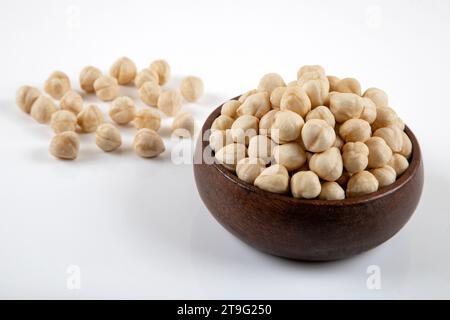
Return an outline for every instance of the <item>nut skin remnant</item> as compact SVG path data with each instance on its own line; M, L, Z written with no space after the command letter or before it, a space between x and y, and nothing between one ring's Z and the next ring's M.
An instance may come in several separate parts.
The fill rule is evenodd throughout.
M31 86L25 85L20 88L17 92L16 97L16 103L20 108L20 109L26 113L30 113L33 104L38 98L41 94L39 90L36 88Z
M153 130L144 128L139 130L135 136L133 143L133 147L137 155L138 155L144 158L151 158L155 157L159 155L165 151L165 146L163 141L159 135Z
M125 125L134 120L136 113L136 109L134 101L130 97L122 96L124 97L119 97L114 100L111 104L109 112L109 115L114 122L120 125Z
M80 86L85 92L90 93L94 93L95 91L94 87L94 83L101 75L102 77L102 72L97 68L92 66L88 66L84 68L83 68L80 74L79 78Z
M158 99L157 104L158 108L165 114L168 116L173 116L181 109L182 103L181 97L179 93L176 91L172 90L168 90L161 93Z
M122 144L122 140L120 132L115 126L111 124L106 123L99 126L96 131L96 143L99 148L106 152L111 152L119 148Z
M199 77L193 76L190 76L183 78L180 85L180 91L183 97L189 102L194 102L198 101L203 94L204 90L204 86L203 82Z
M56 134L67 131L71 131L75 132L77 124L77 118L75 114L69 111L65 110L59 110L52 114L50 124L51 127Z
M80 144L78 135L74 132L70 131L66 131L55 135L52 139L50 145L49 150L51 154L57 158L68 160L72 160L76 159L78 154L79 148L79 144Z
M38 122L44 124L49 122L53 113L57 111L57 108L54 103L52 99L46 96L42 95L40 95L33 104L31 108L30 114L32 118L36 120Z
M78 114L77 118L77 122L83 132L88 133L94 132L96 131L98 126L103 123L103 115L100 109L95 105L90 105Z
M79 112L83 109L83 99L80 94L74 91L69 91L64 94L60 101L60 107L62 110L66 110L71 112L78 116Z
M125 85L133 82L136 76L137 70L135 63L127 57L121 57L111 66L110 71L110 75L115 78L120 85Z
M351 176L349 180L347 186L347 197L354 197L361 196L375 192L378 190L379 183L375 176L371 173L367 171L363 171Z
M59 100L66 92L70 90L71 86L70 80L68 76L64 73L60 71L54 71L45 82L44 87L45 92L54 98L54 99Z
M170 78L171 70L169 64L164 60L160 59L154 61L150 64L149 69L155 71L158 76L158 80L160 85L164 85L169 79Z
M146 108L144 109L140 109L137 113L133 123L136 129L141 129L145 128L150 129L156 131L158 131L161 125L161 118L157 110L155 110L150 108Z
M184 112L179 112L174 118L174 119L171 126L172 133L177 136L180 137L188 138L193 136L195 127L195 122L193 117L190 113Z
M94 83L94 88L97 96L100 100L105 101L109 101L113 100L117 97L119 92L119 88L118 83L116 79L110 76L100 76Z
M321 190L321 186L319 178L315 172L311 171L301 171L294 174L291 179L291 191L294 197L297 198L311 199L315 198L320 195Z

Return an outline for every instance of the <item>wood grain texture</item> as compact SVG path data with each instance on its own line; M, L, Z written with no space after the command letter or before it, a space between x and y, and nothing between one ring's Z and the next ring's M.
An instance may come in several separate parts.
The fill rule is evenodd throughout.
M199 194L208 209L218 222L230 232L247 244L267 253L291 259L310 261L326 261L346 258L378 246L392 237L406 224L416 208L422 193L424 174L420 147L416 138L409 128L404 129L412 141L413 149L409 167L395 183L367 196L334 201L297 199L290 196L271 193L257 188L240 180L232 173L219 164L208 164L200 160L204 154L211 154L207 140L202 139L206 130L210 128L213 121L220 113L220 106L208 118L203 126L201 135L196 148L196 159L194 166L194 174Z

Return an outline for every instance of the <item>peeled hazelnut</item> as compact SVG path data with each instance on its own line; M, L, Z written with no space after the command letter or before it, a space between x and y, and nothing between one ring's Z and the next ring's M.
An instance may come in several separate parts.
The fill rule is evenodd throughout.
M94 82L101 76L102 76L102 72L97 68L92 66L88 66L84 68L83 68L80 74L79 78L80 86L84 91L88 93L91 93L95 92L94 86Z
M47 93L55 99L58 100L68 91L70 90L71 86L70 81L67 75L64 73L60 71L54 71L49 77L46 81L44 87L45 92Z
M50 125L54 132L58 134L59 133L67 131L75 131L76 129L77 123L77 119L76 115L69 111L64 110L61 110L54 112L51 117L51 120Z
M329 84L329 90L330 92L337 91L336 88L337 84L340 80L341 79L335 76L329 75L327 77Z
M153 70L151 70L147 68L140 71L136 76L134 80L135 86L139 89L144 83L148 82L152 82L159 85L159 78L157 73Z
M121 125L125 125L132 121L135 117L136 113L136 109L134 101L130 97L122 96L124 97L119 97L114 100L110 106L109 115L114 122Z
M120 132L115 126L111 124L105 123L97 127L96 134L96 143L99 148L106 152L110 152L115 150L121 146L122 140Z
M273 148L273 155L275 162L282 165L289 171L297 170L303 166L306 162L306 154L302 147L298 143L292 142L287 144L278 145Z
M319 153L315 153L311 158L309 162L309 166L311 170L315 172L321 179L328 181L335 181L342 175L343 167L343 163L341 153L336 147L332 147L324 152Z
M330 126L334 128L335 126L335 120L334 116L331 112L330 109L325 106L318 106L309 112L306 116L306 121L313 119L321 119L326 121Z
M368 98L362 98L363 108L360 118L366 121L370 124L371 124L376 120L377 114L377 108L374 102Z
M258 158L262 160L266 164L270 162L272 155L272 151L274 144L271 139L264 135L257 135L252 137L249 141L248 149L248 153L249 157Z
M298 79L304 75L306 73L312 72L316 72L320 73L324 78L326 75L325 71L323 67L319 65L305 65L300 68L297 73L297 79Z
M29 113L30 113L32 105L37 100L40 95L40 91L37 88L26 85L27 86L23 86L17 91L16 98L16 103L24 112Z
M344 166L346 170L350 173L356 173L365 170L368 164L369 149L364 143L360 142L347 142L343 147L342 157Z
M96 131L97 127L101 124L103 123L103 115L100 109L95 105L90 105L84 109L78 114L77 118L77 122L83 132L88 133Z
M150 106L157 106L159 97L160 97L161 93L161 88L156 82L148 81L141 85L139 89L139 96L142 101L146 104Z
M364 92L363 97L369 98L371 100L375 103L376 107L380 108L381 107L388 107L388 97L386 93L382 90L377 88L369 88Z
M392 108L388 107L377 107L376 110L377 111L375 120L372 124L372 130L375 131L380 128L389 126L396 125L399 119L396 113Z
M294 197L297 198L311 199L315 198L320 194L321 190L321 186L318 175L312 171L301 171L294 174L291 179L291 191Z
M371 137L371 129L370 125L367 121L360 119L349 119L342 124L339 129L339 133L342 138L347 142L358 142L356 141L364 142Z
M140 109L137 113L134 119L133 123L136 129L140 130L141 129L145 128L150 129L156 131L160 128L161 122L161 118L159 114L156 110L150 108L146 108L144 109Z
M60 107L62 110L66 110L71 112L75 114L76 116L83 108L83 99L80 94L74 91L67 91L61 99L60 102Z
M228 170L235 171L238 162L243 159L247 156L247 149L245 145L237 143L233 143L226 145L214 153L215 157L219 163L225 166Z
M404 173L409 166L409 162L408 161L403 155L396 153L395 153L389 161L388 164L391 167L395 170L397 177Z
M392 157L392 151L383 138L377 137L370 137L365 143L369 149L368 168L377 168L385 166Z
M360 84L358 80L354 78L344 78L339 81L336 85L335 91L343 93L353 93L359 95L357 96L361 96L361 88Z
M350 119L355 118L359 118L362 113L364 109L362 98L357 95L353 93L343 93L333 92L330 97L330 109L334 116L337 122L342 123Z
M31 108L30 113L31 117L40 123L48 123L50 120L53 113L57 111L57 109L53 101L53 100L46 96L40 95L33 104Z
M278 87L282 87L286 86L286 85L283 79L279 74L275 73L271 73L264 75L260 80L257 90L261 92L267 92L270 96L274 90L274 89Z
M110 76L100 76L94 83L94 88L97 96L100 100L105 101L110 101L116 98L118 94L119 90L119 87L116 79Z
M403 141L402 148L400 152L398 152L406 158L409 159L412 153L412 143L407 134L403 131L402 130Z
M220 116L216 118L213 122L211 126L211 131L219 130L223 130L230 129L234 121L234 119L226 115L220 115Z
M238 100L230 100L222 105L221 110L221 114L232 118L236 118L237 116L237 110L241 104Z
M77 157L79 149L79 139L78 135L74 132L70 131L66 131L55 135L52 139L50 145L49 150L52 155L58 158L68 160L73 160Z
M303 142L306 150L313 152L320 152L324 151L328 149L334 144L336 137L335 131L325 120L317 119L312 119L307 121L304 125L301 133Z
M134 138L133 147L136 153L140 156L146 158L150 158L155 157L159 155L165 151L165 146L163 141L159 135L155 131L151 129L143 128L138 131Z
M195 123L193 116L189 113L185 112L179 112L174 118L174 119L171 126L172 133L179 137L183 137L188 138L193 136Z
M269 94L266 92L259 92L252 95L247 98L238 108L236 112L238 116L247 115L252 115L258 118L260 118L271 109Z
M378 190L379 183L375 176L371 173L367 171L362 171L352 176L349 180L347 186L347 197L355 197L364 195L372 193Z
M274 120L271 127L270 134L272 139L277 143L284 143L288 142L293 141L299 138L302 129L304 125L304 121L302 117L296 113L288 110L278 111L274 116Z
M245 93L238 98L238 100L241 104L250 96L258 92L257 89L253 89L251 90L250 90Z
M378 168L376 168L369 171L375 176L375 177L378 181L380 189L382 187L384 187L390 185L395 182L396 178L396 172L393 168L388 165Z
M343 140L339 135L340 134L336 134L336 138L334 143L333 146L334 147L338 148L340 151L344 145L345 144Z
M242 115L235 120L232 124L231 128L231 132L234 142L242 143L248 146L250 138L258 134L259 119L257 117L250 115Z
M297 83L296 81L297 86L303 87L305 84L306 83L313 80L321 80L325 82L328 89L329 89L329 85L327 77L323 75L323 73L316 71L310 71L312 72L307 72L302 75L302 76L298 78Z
M229 129L225 130L216 130L212 132L209 138L209 143L210 147L213 151L217 151L224 147L225 146L231 143L233 143L233 140L231 135L231 131L232 130Z
M285 167L281 165L275 164L263 170L259 176L255 179L254 184L257 187L263 190L275 193L281 193L279 194L287 193L289 189L289 176L288 172Z
M280 104L280 109L284 111L287 110L293 111L303 117L305 117L307 113L311 110L311 102L305 90L298 86L293 86L287 88L281 99Z
M154 71L157 73L160 85L163 85L169 80L171 71L170 68L169 64L164 60L159 59L161 60L156 60L152 62L149 68L149 69Z
M311 104L312 109L313 108L324 105L324 103L329 93L329 85L328 80L324 80L323 79L319 80L310 80L306 82L302 85L302 87L308 96L310 100Z
M278 87L273 90L270 96L270 101L272 108L277 109L279 109L280 108L282 96L283 96L287 88L288 87L283 86L282 87Z
M135 79L137 71L136 65L132 60L127 57L121 57L111 66L110 71L110 75L115 78L120 85L125 85L131 83Z
M261 173L265 168L265 163L261 159L255 158L244 158L239 161L236 166L236 173L239 179L248 183L253 184L255 180Z
M204 90L204 85L202 80L198 77L193 76L189 76L182 79L180 87L180 91L184 98L189 102L194 102L198 100L203 94Z
M277 110L271 110L268 112L260 119L259 124L259 134L270 136L270 131L273 123L275 119L275 114L279 111Z
M383 138L387 144L391 149L394 152L399 152L402 150L403 144L403 138L402 131L398 128L394 126L388 126L390 127L385 127L377 129L374 133L373 136Z
M158 108L165 114L168 116L173 116L181 109L182 103L180 94L176 91L172 90L168 90L161 93L158 99L157 104Z
M345 199L345 192L343 188L336 182L324 182L321 187L321 191L319 195L319 199L324 200L340 200Z

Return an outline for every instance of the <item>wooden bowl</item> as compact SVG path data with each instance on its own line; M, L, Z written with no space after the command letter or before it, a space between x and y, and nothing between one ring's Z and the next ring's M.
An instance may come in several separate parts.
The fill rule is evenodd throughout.
M423 165L419 143L409 128L404 129L412 142L413 150L409 167L393 184L367 196L333 201L297 199L287 195L282 195L268 192L242 181L220 164L208 164L203 161L203 152L211 154L208 141L203 141L204 134L211 126L215 118L220 115L221 105L209 116L204 124L196 149L196 158L194 162L194 174L199 193L206 206L218 222L226 229L244 242L264 252L278 256L299 260L312 261L326 261L346 258L378 246L392 237L405 225L417 207L423 189Z

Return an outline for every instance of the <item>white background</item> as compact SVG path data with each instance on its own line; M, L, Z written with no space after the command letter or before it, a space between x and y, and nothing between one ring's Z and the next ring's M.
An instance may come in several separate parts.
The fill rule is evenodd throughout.
M450 1L445 1L215 1L16 1L0 3L1 76L0 88L0 298L11 298L365 298L450 298L450 221L448 199L450 183L449 113ZM376 86L388 91L391 104L420 139L425 163L425 186L421 202L414 216L402 231L387 243L371 251L347 260L320 264L293 262L262 254L245 245L226 232L208 213L197 194L191 165L174 165L170 160L169 119L164 119L161 132L167 144L167 152L158 159L140 159L130 148L134 129L123 128L124 144L120 152L105 154L96 148L93 135L83 135L79 158L72 162L57 161L46 152L52 133L48 127L36 123L16 107L14 101L16 89L25 83L41 87L47 76L57 68L70 75L75 89L79 90L77 76L82 67L92 64L106 71L115 59L123 55L131 57L141 70L158 57L170 61L174 76L168 87L176 87L183 75L194 74L204 78L206 94L199 103L187 105L183 109L194 112L198 126L219 103L254 87L265 72L279 72L287 81L294 80L297 69L304 64L322 64L331 75L358 77L364 87ZM366 287L367 269L372 264L381 268L381 290L370 290ZM81 289L67 289L68 268L72 265L80 266ZM132 88L123 88L122 94L138 95ZM100 104L106 114L108 104ZM85 101L97 101L94 96Z

